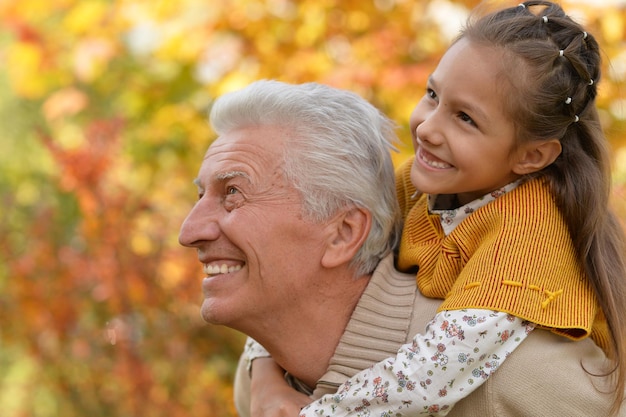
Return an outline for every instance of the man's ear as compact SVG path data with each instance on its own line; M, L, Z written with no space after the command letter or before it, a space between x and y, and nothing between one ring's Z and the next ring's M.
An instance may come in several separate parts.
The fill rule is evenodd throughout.
M518 159L513 168L513 172L520 175L530 174L538 171L553 163L561 153L562 149L560 141L557 139L549 139L551 140L532 141L523 145L522 149L518 150Z
M372 219L372 215L368 210L358 207L352 207L342 212L333 219L329 226L330 226L326 248L321 260L323 266L327 268L332 268L351 261L364 243L370 231Z

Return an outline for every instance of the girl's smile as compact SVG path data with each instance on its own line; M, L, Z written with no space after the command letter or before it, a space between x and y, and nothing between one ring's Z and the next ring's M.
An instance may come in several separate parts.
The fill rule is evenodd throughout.
M426 150L421 146L416 151L417 160L431 168L437 169L439 170L444 169L448 169L453 167L452 165L438 158L434 155Z

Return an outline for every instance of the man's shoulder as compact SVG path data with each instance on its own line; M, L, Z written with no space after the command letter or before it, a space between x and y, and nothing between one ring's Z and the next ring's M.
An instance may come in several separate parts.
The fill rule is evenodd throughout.
M593 415L607 415L612 400L607 378L596 375L606 375L607 360L602 350L589 338L579 341L573 341L545 330L535 329L501 365L486 383L456 405L448 417L461 416L465 417L492 416L507 417L532 415L586 417ZM623 408L617 416L626 416L626 408Z

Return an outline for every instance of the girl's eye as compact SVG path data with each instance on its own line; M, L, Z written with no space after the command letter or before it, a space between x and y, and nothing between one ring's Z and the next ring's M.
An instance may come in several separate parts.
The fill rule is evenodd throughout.
M437 95L433 89L428 88L426 94L426 95L432 99L436 99L437 97Z
M460 112L459 114L459 118L463 121L468 123L472 125L476 125L475 124L473 120L470 116L463 112Z

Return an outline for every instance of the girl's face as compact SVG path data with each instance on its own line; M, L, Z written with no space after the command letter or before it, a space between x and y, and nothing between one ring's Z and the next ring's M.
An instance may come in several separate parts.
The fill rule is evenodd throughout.
M498 83L504 82L497 75L502 69L503 53L498 49L477 44L461 39L449 48L430 77L426 94L416 106L410 117L410 123L416 157L411 170L411 181L418 190L431 194L456 194L461 204L466 204L517 179L520 175L516 171L520 156L515 147L515 131L513 122L505 113L505 100L520 100L524 97L507 97Z

